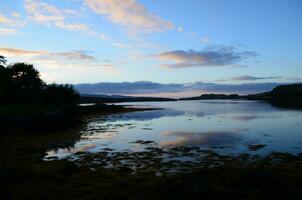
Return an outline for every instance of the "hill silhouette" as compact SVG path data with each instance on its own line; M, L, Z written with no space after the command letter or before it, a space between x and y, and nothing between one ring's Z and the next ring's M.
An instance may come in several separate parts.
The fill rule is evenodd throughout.
M277 101L291 102L295 102L297 103L302 101L302 84L289 84L287 85L281 85L274 88L271 91L257 94L242 95L234 94L203 94L199 96L196 97L182 98L178 100L198 100L219 99L241 99L256 100Z

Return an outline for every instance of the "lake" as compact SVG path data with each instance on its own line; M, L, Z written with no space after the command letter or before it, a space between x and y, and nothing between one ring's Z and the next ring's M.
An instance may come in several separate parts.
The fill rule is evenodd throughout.
M155 110L119 114L97 117L89 120L87 124L81 130L81 137L73 146L66 148L49 149L46 154L45 160L56 158L74 157L77 153L81 152L96 153L104 150L136 152L143 151L148 147L170 148L183 146L188 147L198 147L204 149L209 149L221 154L234 154L245 153L263 155L276 151L281 152L287 152L295 154L302 152L302 111L275 107L268 103L256 101L238 100L202 100L198 101L153 102L122 103L122 105L153 108L160 108Z

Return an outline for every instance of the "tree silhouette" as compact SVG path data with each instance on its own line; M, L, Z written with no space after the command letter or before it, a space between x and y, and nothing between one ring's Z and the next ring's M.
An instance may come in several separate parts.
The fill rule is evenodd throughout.
M6 61L5 57L0 55L0 103L3 99L3 97L7 92L7 87L9 84L9 76L5 67L6 63Z
M32 64L20 63L14 63L16 64L9 65L7 68L9 74L14 84L21 88L26 89L42 89L44 86L45 88L45 83L40 79L40 75L38 71L36 70Z
M5 66L7 61L6 60L4 56L0 55L0 67L4 67Z
M77 103L79 96L78 92L76 92L76 91L72 85L67 84L63 85L55 84L51 84L46 87L46 95L45 93L46 101L49 103L47 104L56 105L68 105Z
M54 84L48 85L40 78L40 74L38 70L36 70L32 64L22 63L16 63L6 66L6 58L0 55L0 104L4 104L41 105L49 105L54 106L65 105L63 106L74 105L78 101L79 95L72 85L62 85Z
M6 69L9 76L10 80L9 98L11 101L16 103L22 101L24 105L25 104L35 104L40 102L41 104L41 97L43 92L43 88L46 86L45 84L40 78L39 72L35 69L33 65L24 63L16 63L14 64L8 65Z

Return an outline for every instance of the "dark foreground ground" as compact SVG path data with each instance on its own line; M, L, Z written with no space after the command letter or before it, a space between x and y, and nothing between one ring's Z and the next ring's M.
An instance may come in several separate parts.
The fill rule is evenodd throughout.
M0 155L0 199L106 199L301 199L302 191L302 155L295 155L275 153L263 158L249 156L244 154L236 157L221 156L212 152L190 148L179 148L168 150L163 150L156 148L151 148L147 151L142 153L117 153L107 158L109 150L93 155L86 154L78 155L82 158L74 162L66 160L43 161L44 153L47 149L59 147L71 147L81 135L75 135L76 129L65 133L14 135L7 133L1 134ZM176 157L195 154L199 157L195 163L172 160L165 162L161 159L161 155ZM104 167L104 162L111 162L115 169L108 169ZM128 164L120 164L123 159L129 160ZM174 172L170 170L177 168L181 170ZM132 169L136 167L136 172Z
M137 110L121 107L106 107L100 105L96 107L78 108L78 110L45 112L45 109L40 112L32 108L20 115L12 114L11 118L7 114L15 110L20 113L21 108L10 108L9 112L2 109L0 151L0 199L8 200L13 199L142 199L287 199L301 199L302 193L302 155L297 155L274 153L265 157L260 157L243 154L235 157L218 155L210 151L193 148L160 149L152 146L152 141L136 141L141 144L150 145L145 152L130 153L126 152L113 152L109 148L96 154L77 154L79 159L75 161L63 160L56 160L44 161L45 152L50 149L72 147L80 138L79 130L88 116L103 113L136 111ZM195 157L194 161L182 161L176 158L188 156ZM263 146L259 145L250 147L250 151L255 151ZM74 126L74 130L61 132L57 130L64 130ZM20 131L20 127L27 128L25 132ZM71 124L66 124L65 119L71 120ZM34 124L26 124L26 119ZM50 127L54 127L54 130L48 131ZM163 157L169 158L167 162ZM19 124L14 122L19 119ZM108 169L108 165L113 167ZM31 131L32 126L35 130Z

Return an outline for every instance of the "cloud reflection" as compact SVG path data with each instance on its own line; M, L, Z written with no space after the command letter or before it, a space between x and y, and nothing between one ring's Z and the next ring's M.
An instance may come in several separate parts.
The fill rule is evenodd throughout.
M162 147L187 146L203 146L207 147L222 146L232 146L241 142L245 139L244 138L243 136L239 134L242 130L236 130L238 131L230 132L225 131L193 132L167 132L161 133L165 136L172 137L176 139L168 140L160 142L160 146Z
M132 120L134 119L138 121L146 121L160 118L165 117L170 117L181 116L185 114L185 111L181 111L169 109L164 109L166 110L158 110L141 112L131 113L126 113L121 116L123 118L116 118L118 119L113 118L112 117L111 122L117 121L122 119L123 121Z

